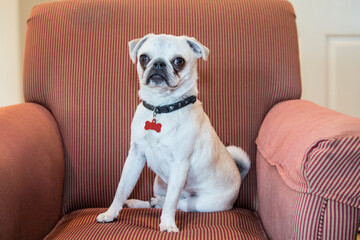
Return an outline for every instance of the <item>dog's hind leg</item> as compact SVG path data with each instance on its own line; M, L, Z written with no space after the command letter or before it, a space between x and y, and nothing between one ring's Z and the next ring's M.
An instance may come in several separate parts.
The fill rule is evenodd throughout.
M154 192L154 195L157 196L166 196L167 190L167 183L166 183L162 180L160 176L156 175L153 188Z
M151 207L158 208L162 208L165 200L165 198L167 191L167 184L162 180L160 176L156 175L153 188L155 197L151 198L150 203Z
M126 201L125 206L125 207L132 208L149 208L153 207L158 208L162 208L167 189L167 184L157 175L156 175L154 183L154 191L155 197L150 199L152 200L150 201L143 201L135 199L130 199Z
M165 201L165 197L163 196L156 196L153 198L151 198L150 205L155 208L159 208L162 209Z
M202 196L195 196L182 199L179 200L177 208L185 212L209 212L224 211L232 209L233 205L232 201L229 201L229 199L223 198L220 194L219 196L209 195L204 195Z
M185 212L209 212L222 211L229 210L232 208L232 204L231 204L227 201L219 201L219 199L216 199L203 196L203 197L194 196L194 197L181 198L178 203L177 209L179 209ZM165 201L165 197L163 196L156 196L152 198L151 197L150 206L156 208L163 208L164 203Z
M135 199L130 199L126 201L124 207L133 208L151 208L150 202L148 201L143 201Z

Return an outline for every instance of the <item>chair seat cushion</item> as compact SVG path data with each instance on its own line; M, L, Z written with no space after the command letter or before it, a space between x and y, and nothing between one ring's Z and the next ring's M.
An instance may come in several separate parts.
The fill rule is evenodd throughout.
M107 209L101 208L93 208L75 211L65 216L61 219L53 230L45 239L142 239L239 239L267 239L267 238L257 214L249 210L236 208L230 211L207 213L186 213L181 211L177 211L176 216L176 222L180 232L178 233L168 233L160 232L159 228L161 211L160 209L134 209L126 208L121 211L117 221L105 224L96 222L96 216Z

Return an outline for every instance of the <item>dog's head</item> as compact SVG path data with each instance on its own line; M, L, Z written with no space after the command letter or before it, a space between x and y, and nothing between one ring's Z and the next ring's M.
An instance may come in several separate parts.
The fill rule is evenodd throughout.
M196 60L201 57L206 60L209 53L208 49L195 39L185 36L160 35L148 34L142 38L133 40L129 42L130 57L134 64L138 58L137 68L140 84L140 89L145 88L149 91L154 91L169 94L180 89L186 90L188 88L196 84L197 75L196 64Z

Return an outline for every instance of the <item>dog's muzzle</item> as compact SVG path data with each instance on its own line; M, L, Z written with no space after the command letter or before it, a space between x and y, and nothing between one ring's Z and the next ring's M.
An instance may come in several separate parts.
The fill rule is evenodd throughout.
M166 63L162 61L156 61L153 65L148 74L148 76L146 80L146 84L149 84L150 82L150 81L156 84L157 85L159 85L165 82L168 86L169 84L168 79L167 68Z

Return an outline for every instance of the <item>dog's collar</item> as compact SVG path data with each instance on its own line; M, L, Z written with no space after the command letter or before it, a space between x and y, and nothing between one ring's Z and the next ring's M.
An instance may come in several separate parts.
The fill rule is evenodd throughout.
M173 104L166 105L160 106L154 106L150 104L149 104L145 101L143 101L143 106L148 109L152 111L157 114L165 113L169 113L177 110L190 104L192 104L196 102L196 96L191 96L181 101L177 102Z

